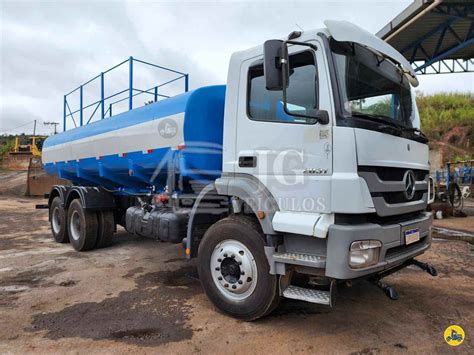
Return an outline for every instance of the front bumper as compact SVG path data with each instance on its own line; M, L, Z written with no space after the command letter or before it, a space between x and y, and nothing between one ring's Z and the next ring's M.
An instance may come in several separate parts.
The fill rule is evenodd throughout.
M358 225L344 225L334 224L330 226L328 235L326 268L325 273L327 277L338 279L353 279L373 275L395 267L425 252L431 246L431 234L432 214L428 212L422 212L417 218L397 223L385 225L370 223L366 223ZM365 268L355 269L350 268L349 263L349 251L352 241L369 240L377 240L382 243L379 260L377 264ZM405 244L404 232L418 227L420 235L420 240L410 245Z

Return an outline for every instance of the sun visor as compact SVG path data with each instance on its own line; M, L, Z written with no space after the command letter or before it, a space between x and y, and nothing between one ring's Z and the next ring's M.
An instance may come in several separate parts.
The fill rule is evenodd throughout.
M411 84L415 87L419 84L414 70L406 58L390 45L381 39L367 31L347 21L325 20L324 23L331 35L336 41L345 42L353 42L376 51L389 58L400 65L407 76Z

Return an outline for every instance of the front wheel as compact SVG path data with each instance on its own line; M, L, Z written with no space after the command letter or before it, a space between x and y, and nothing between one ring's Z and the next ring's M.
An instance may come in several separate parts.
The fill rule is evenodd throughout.
M268 314L277 306L279 299L277 276L269 274L269 265L264 250L264 237L257 222L249 218L241 216L232 216L224 219L211 226L205 234L200 244L198 254L198 267L199 275L204 291L217 308L237 318L249 321L259 318Z

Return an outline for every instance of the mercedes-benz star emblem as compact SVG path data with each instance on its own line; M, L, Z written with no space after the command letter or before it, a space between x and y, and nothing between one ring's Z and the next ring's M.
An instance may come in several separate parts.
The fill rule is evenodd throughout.
M403 182L404 180L404 194L407 200L411 200L414 196L415 192L415 186L416 180L414 172L411 170L407 170L404 175Z

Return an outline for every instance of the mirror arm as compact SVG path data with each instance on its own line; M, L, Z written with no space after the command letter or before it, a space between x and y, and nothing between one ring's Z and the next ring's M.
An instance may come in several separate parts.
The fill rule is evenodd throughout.
M282 45L292 44L297 45L310 47L312 49L316 51L317 50L317 46L311 43L295 41L291 40L287 40L283 42Z
M311 48L316 51L318 47L313 44L302 42L288 40L283 42L282 43L282 49L281 51L282 55L279 63L282 68L282 92L283 108L284 112L288 115L293 116L304 118L309 118L314 119L321 124L327 124L326 120L316 117L294 113L292 113L288 110L287 103L287 87L289 83L286 81L289 77L289 60L288 49L287 44L292 44L310 47Z

